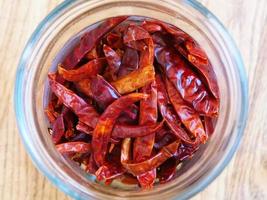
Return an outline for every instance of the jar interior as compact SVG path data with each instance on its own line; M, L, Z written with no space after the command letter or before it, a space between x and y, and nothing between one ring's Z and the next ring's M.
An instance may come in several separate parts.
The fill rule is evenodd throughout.
M238 137L239 116L241 111L240 99L242 95L240 90L239 73L231 56L233 56L225 44L218 30L212 25L212 21L208 21L209 17L198 11L188 4L180 2L179 3L162 1L120 1L120 3L113 1L85 1L81 3L73 3L69 10L56 17L54 21L42 31L42 35L39 40L28 60L31 64L27 69L27 80L25 80L25 92L26 98L24 103L27 122L30 128L29 137L38 157L45 162L50 171L52 179L57 185L64 181L66 185L65 191L70 189L78 193L80 198L91 197L110 199L114 196L148 199L153 195L161 194L160 198L169 198L179 194L183 194L191 188L199 183L222 165L228 153L233 150L231 147L235 145ZM47 104L47 100L49 96L47 80L47 76L48 72L55 71L58 63L63 59L70 49L78 42L79 38L84 32L88 30L88 26L92 25L101 20L120 15L135 15L153 18L172 24L183 30L198 42L207 54L213 67L217 77L221 98L220 109L220 113L215 131L207 144L202 146L200 150L191 159L184 162L182 167L178 170L174 179L168 183L160 185L156 185L153 190L145 191L136 186L131 186L115 182L110 186L99 184L95 181L95 177L86 173L78 166L71 161L63 158L56 150L47 131L48 125L46 117L43 111Z

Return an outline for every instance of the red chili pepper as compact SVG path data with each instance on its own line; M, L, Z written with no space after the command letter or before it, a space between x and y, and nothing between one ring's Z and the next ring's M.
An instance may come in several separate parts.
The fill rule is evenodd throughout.
M91 145L89 143L81 142L66 142L68 143L63 143L56 145L56 149L61 153L86 153L91 151Z
M90 86L90 93L92 98L96 101L100 108L104 109L114 101L120 97L121 96L112 85L109 84L102 76L98 75L97 76L91 79L89 84ZM134 105L130 105L128 109L127 107L123 113L129 118L133 120L137 119L137 107Z
M120 94L124 94L132 92L154 81L155 72L153 66L147 66L149 67L145 67L132 72L129 74L120 78L117 80L111 83L117 90Z
M158 117L157 108L157 89L155 81L150 84L142 88L141 91L142 92L150 95L148 99L146 100L142 100L140 103L140 110L139 123L140 125L145 124L152 124L156 123ZM136 162L140 162L150 157L153 149L155 137L155 134L151 134L143 137L139 137L135 139L133 149L133 155L134 159ZM137 177L140 184L143 188L150 188L154 184L156 177L156 169L154 169L141 175Z
M98 166L99 166L103 165L107 151L107 145L109 141L114 124L115 121L119 116L123 110L135 102L144 99L148 98L148 96L144 94L138 93L134 93L121 97L115 101L110 105L107 108L104 112L100 117L96 126L93 133L92 143L94 158Z
M173 156L177 150L178 147L180 143L180 140L175 141L175 142L168 145L164 147L154 156L149 159L139 163L127 163L127 158L126 160L122 159L122 163L123 165L127 170L127 171L136 176L137 176L151 170L156 168L159 166L169 158ZM126 149L128 148L124 149L125 153L125 154L130 153L126 151L130 149Z
M64 67L63 66L59 66L58 69L59 74L66 80L71 81L80 81L84 79L87 79L91 77L95 76L103 71L106 64L106 59L102 58L98 58L100 59L95 59L91 61L76 69L68 70L64 69Z
M52 133L52 139L54 143L55 144L59 143L61 139L64 135L65 133L65 129L63 115L61 115L63 114L59 115L53 124Z
M125 52L123 56L122 62L120 68L119 67L118 77L121 77L126 75L138 69L139 57L138 52L135 50L130 48L126 48Z
M190 40L186 40L188 41L185 41L185 48L184 48L180 45L178 48L178 50L189 62L193 64L197 70L201 73L210 90L214 96L214 97L218 99L219 97L219 89L218 87L215 73L212 67L209 62L205 53L196 43Z
M91 127L95 127L97 123L99 116L98 114L92 106L88 104L80 97L73 92L57 82L50 76L49 77L49 81L51 89L56 96L62 101L64 105L72 110L79 118L79 120Z
M219 102L212 96L208 92L202 82L189 66L185 63L183 59L171 49L166 47L161 47L157 45L155 49L155 56L158 62L164 69L167 76L174 85L179 92L183 99L189 103L192 104L196 111L202 114L209 116L217 116L219 109Z
M108 66L105 71L107 73L105 73L109 80L115 80L117 79L117 75L119 68L120 70L121 62L121 58L117 53L116 51L115 51L110 47L106 45L103 45L103 51L107 60L108 64Z
M117 17L111 18L102 23L96 28L90 31L83 35L80 42L74 49L74 50L69 53L65 59L63 63L63 66L67 69L71 69L75 67L81 60L86 54L94 48L96 44L101 38L104 35L126 19L128 18L124 16L120 16L122 17Z
M199 137L202 143L205 143L208 138L208 136L205 131L202 123L200 117L196 111L182 99L180 95L177 91L176 89L171 82L167 79L166 80L166 86L169 98L175 110L181 121L187 129L189 131L195 136L193 137Z
M180 121L174 110L172 106L168 105L170 101L169 100L164 84L160 76L158 75L157 74L156 80L158 92L158 101L159 109L162 115L166 121L168 125L174 134L183 141L190 144L193 144L199 141L196 140L194 142L188 135L181 127L180 124L179 126Z

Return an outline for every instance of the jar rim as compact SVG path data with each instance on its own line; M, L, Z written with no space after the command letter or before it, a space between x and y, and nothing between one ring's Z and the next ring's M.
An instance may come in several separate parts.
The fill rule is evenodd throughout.
M50 21L52 21L62 12L69 7L75 5L76 1L66 0L55 8L52 12L47 15L38 26L33 33L26 45L24 49L18 65L16 76L14 95L14 104L16 116L17 123L19 128L20 135L25 146L27 151L30 155L37 168L53 183L63 191L70 196L76 199L80 199L78 194L74 192L62 181L55 176L51 175L50 171L43 167L30 145L28 141L25 114L22 108L22 102L24 93L22 89L24 77L26 72L25 69L26 59L30 54L32 49L42 35L43 30L48 26ZM238 49L235 44L232 38L223 25L217 18L216 16L198 2L194 0L186 0L185 3L197 10L203 15L213 20L213 25L220 29L220 33L229 47L234 55L235 60L237 68L240 77L242 109L239 118L239 128L237 138L234 142L228 154L222 162L222 164L216 168L212 169L208 176L203 179L199 184L193 186L190 191L183 192L180 198L183 199L187 199L193 196L202 190L214 180L223 170L231 160L238 147L240 143L241 138L243 134L246 122L248 111L248 87L246 75L243 62L240 54Z

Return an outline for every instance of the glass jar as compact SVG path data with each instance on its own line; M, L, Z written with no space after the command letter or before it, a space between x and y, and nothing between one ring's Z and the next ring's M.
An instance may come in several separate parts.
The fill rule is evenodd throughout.
M23 142L32 159L41 172L46 176L59 188L72 197L78 199L149 199L167 199L172 198L187 199L203 189L220 174L229 162L237 148L242 136L247 114L248 102L247 82L241 57L233 41L223 26L214 15L194 0L101 0L80 0L76 1L70 0L64 2L55 9L42 21L33 34L25 48L20 61L17 72L15 91L15 107L17 120ZM58 53L74 44L79 36L88 26L106 18L113 17L119 15L136 15L154 18L175 25L191 35L202 47L206 52L213 66L218 79L221 98L220 113L215 131L210 140L190 161L186 162L177 173L175 179L168 183L155 186L152 190L144 191L140 189L118 185L112 186L104 186L96 183L94 177L87 174L73 163L66 160L57 152L51 140L47 130L48 125L43 109L46 102L46 81L48 72L65 56Z

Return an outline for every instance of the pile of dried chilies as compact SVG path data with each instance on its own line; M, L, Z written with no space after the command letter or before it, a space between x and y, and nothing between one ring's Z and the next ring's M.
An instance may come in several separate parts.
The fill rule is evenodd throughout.
M57 72L48 74L49 83L52 93L48 106L45 111L51 124L50 133L58 151L81 165L87 172L95 175L98 180L104 180L107 185L115 179L120 179L125 182L138 183L143 188L151 188L155 182L164 183L174 178L176 168L184 159L191 157L213 132L219 109L219 93L216 77L212 67L205 53L190 36L176 27L153 19L135 20L126 16L122 16L109 19L101 23L95 28L85 33L78 44L58 67Z

